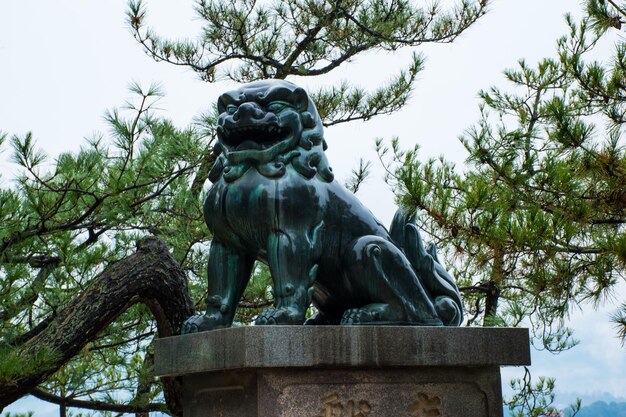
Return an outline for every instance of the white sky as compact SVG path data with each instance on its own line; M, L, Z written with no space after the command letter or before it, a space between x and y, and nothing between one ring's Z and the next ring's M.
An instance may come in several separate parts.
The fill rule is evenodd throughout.
M161 82L168 96L159 104L166 115L182 128L196 115L207 108L232 84L222 83L211 85L202 82L189 70L155 62L145 56L125 25L126 0L47 1L0 0L0 130L13 134L34 133L40 146L53 158L61 152L76 151L87 137L98 131L108 131L102 117L106 109L123 106L129 81L134 80L146 86L155 81ZM580 16L579 0L530 0L518 1L494 0L488 14L451 45L427 45L419 49L427 55L427 61L410 104L393 116L383 116L366 123L354 123L326 130L329 159L340 180L346 179L360 157L374 160L373 138L399 136L405 148L420 143L422 159L443 154L460 164L467 155L456 137L478 119L477 92L492 85L505 85L501 70L514 66L520 57L531 63L553 54L556 39L567 31L562 15L568 11ZM533 353L534 373L556 377L559 391L582 393L607 392L618 397L626 397L623 377L626 373L626 351L621 348L607 319L610 307L592 313L590 308L573 314L572 323L582 344L570 352L555 357L540 353ZM348 79L372 88L390 77L408 63L410 50L392 54L370 53L322 78L295 81L306 87ZM196 35L199 24L193 14L190 1L148 0L148 22L158 33L176 38ZM387 225L395 210L392 194L381 181L382 171L375 163L374 173L359 193L359 197ZM14 170L7 161L7 149L0 157L0 181L10 181ZM22 411L34 407L31 403L19 402L9 410ZM506 383L515 370L505 369L502 380ZM626 294L623 284L620 293Z

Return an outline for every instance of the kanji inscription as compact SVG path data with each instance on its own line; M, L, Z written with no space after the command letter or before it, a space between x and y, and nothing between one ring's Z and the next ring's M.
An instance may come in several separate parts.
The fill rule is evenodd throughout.
M370 415L371 407L369 403L364 400L356 401L352 399L345 401L341 401L338 393L334 393L322 398L321 397L322 407L322 412L315 417L367 417Z
M440 398L436 396L429 397L427 394L422 393L418 393L417 397L417 401L408 406L407 410L410 417L437 417L442 416L442 402Z

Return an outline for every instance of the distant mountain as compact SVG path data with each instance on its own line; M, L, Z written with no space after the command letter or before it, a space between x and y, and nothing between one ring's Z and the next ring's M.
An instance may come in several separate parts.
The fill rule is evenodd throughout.
M565 408L569 405L575 403L578 397L582 400L583 405L589 405L599 401L609 404L613 402L619 403L626 402L626 395L616 396L608 392L597 391L580 393L581 392L567 392L557 391L555 406L558 408Z
M608 403L603 401L597 401L589 405L581 407L581 410L574 417L626 417L626 402L612 402ZM504 407L504 417L510 417L511 415L507 407Z
M580 411L576 415L576 417L626 417L626 402L619 402L621 403L613 402L607 403L603 401L597 401L587 406L583 406Z

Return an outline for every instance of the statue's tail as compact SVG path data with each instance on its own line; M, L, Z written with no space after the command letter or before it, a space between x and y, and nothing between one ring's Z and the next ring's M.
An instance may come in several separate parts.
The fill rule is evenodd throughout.
M459 326L463 319L463 304L457 287L452 276L444 269L437 257L436 246L432 243L425 248L416 224L416 217L406 215L402 209L398 209L391 224L390 235L395 244L401 248L411 263L416 273L432 296L435 307L445 326Z

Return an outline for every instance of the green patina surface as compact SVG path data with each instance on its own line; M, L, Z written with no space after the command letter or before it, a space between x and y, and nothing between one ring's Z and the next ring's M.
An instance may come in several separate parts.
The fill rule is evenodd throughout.
M256 324L434 325L459 325L462 320L462 303L454 280L439 263L434 246L425 248L412 218L398 209L389 232L355 196L336 181L324 152L326 148L322 124L314 104L303 89L283 80L268 80L247 84L223 94L218 101L217 160L209 175L212 185L204 204L205 220L214 237L209 254L207 312L188 319L183 328L183 334L231 326L238 303L251 275L254 261L259 260L268 264L272 277L275 306L258 316ZM320 313L305 321L305 312L312 302Z

